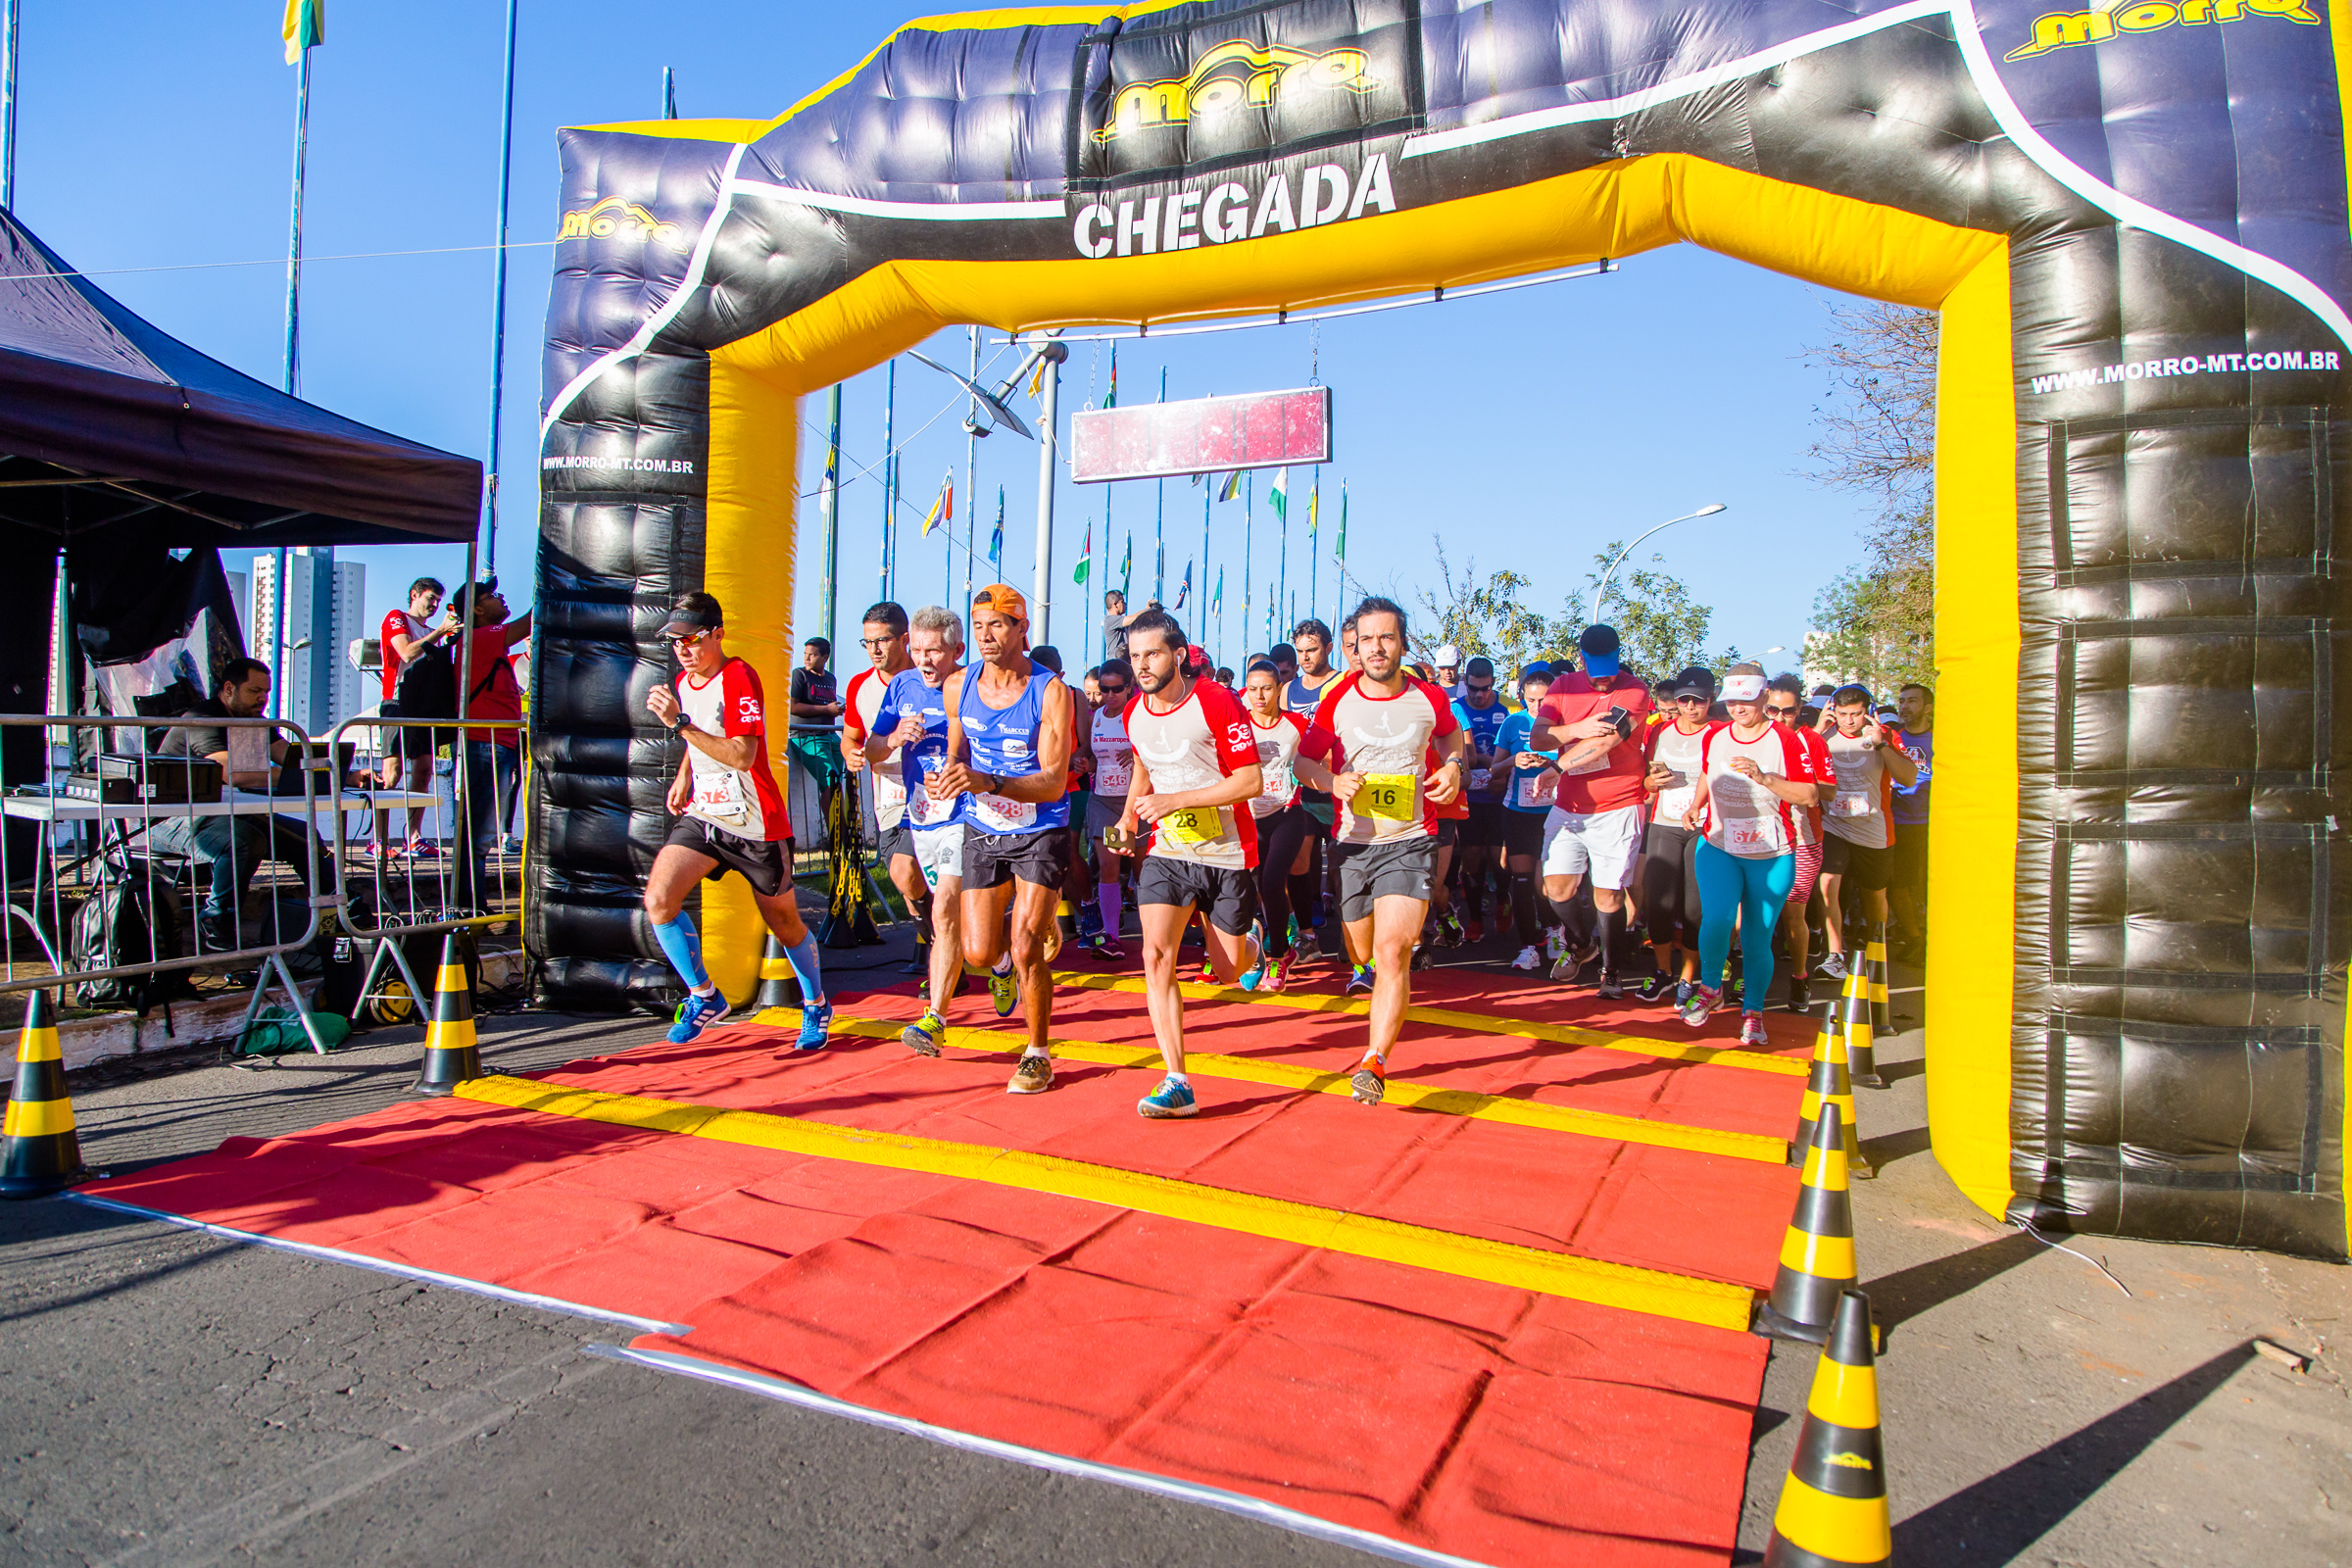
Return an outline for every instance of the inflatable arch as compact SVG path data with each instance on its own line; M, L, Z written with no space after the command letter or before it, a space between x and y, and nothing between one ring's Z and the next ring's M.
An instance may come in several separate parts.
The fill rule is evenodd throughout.
M1844 291L1942 312L1937 463L1939 714L1928 1081L1935 1153L1985 1210L2077 1229L2345 1255L2345 861L2333 845L2352 808L2332 708L2342 647L2333 563L2352 326L2341 70L2352 55L2349 0L1284 0L1011 9L915 22L779 119L625 123L564 132L562 225L546 358L532 948L546 996L612 1002L670 984L636 906L673 757L641 703L670 666L652 635L670 593L704 586L726 603L733 644L780 694L789 672L798 400L956 322L1015 330L1259 312L1462 284L1688 242ZM750 989L760 929L737 883L708 893L709 943L724 984Z

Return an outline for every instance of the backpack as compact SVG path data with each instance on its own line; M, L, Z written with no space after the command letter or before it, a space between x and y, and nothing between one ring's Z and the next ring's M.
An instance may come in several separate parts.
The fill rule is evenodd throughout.
M169 885L154 882L134 868L128 857L116 852L106 856L100 884L74 912L68 936L69 968L90 970L143 963L180 956L178 902ZM151 1006L194 994L185 970L82 980L74 989L79 1005L98 1008L129 1008L143 1017Z
M416 656L402 663L397 677L394 700L403 718L453 719L458 716L456 667L445 645L437 643L419 649Z

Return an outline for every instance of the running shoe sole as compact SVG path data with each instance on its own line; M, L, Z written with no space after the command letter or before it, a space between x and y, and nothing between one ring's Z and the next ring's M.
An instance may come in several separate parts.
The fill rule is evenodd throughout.
M1385 1082L1382 1075L1367 1068L1359 1068L1351 1077L1351 1093L1354 1100L1366 1105L1377 1105L1383 1102L1385 1092Z
M1147 1097L1138 1103L1139 1114L1148 1119L1175 1119L1196 1116L1199 1111L1198 1100L1174 1103L1161 1103L1152 1097Z
M938 1040L918 1025L911 1025L902 1032L902 1043L914 1053L925 1057L938 1058L941 1054L941 1048Z

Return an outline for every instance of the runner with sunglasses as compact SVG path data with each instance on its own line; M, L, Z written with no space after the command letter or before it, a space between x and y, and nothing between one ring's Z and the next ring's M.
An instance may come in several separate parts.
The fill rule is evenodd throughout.
M1333 740L1327 733L1309 728L1307 718L1285 710L1279 666L1262 659L1250 667L1241 700L1251 726L1261 776L1261 793L1249 803L1256 821L1259 858L1256 877L1266 946L1259 965L1241 976L1243 988L1281 993L1290 983L1298 950L1294 944L1293 897L1296 878L1290 873L1301 847L1319 839L1322 825L1307 809L1300 778L1327 780Z
M1644 782L1652 813L1646 832L1642 884L1642 910L1656 968L1636 994L1641 1001L1655 1003L1671 992L1677 1008L1687 1003L1697 976L1702 913L1696 856L1699 836L1683 821L1694 797L1714 691L1714 676L1704 667L1690 666L1671 681L1672 715L1643 733L1647 767Z
M1498 742L1512 711L1501 699L1492 662L1483 656L1470 658L1463 671L1462 691L1452 706L1465 734L1468 773L1465 789L1467 814L1460 831L1458 857L1462 902L1469 923L1478 929L1466 939L1483 942L1490 928L1486 918L1488 879L1498 866L1503 845L1504 806L1509 770ZM1449 935L1454 946L1465 938L1461 916L1452 914ZM1494 926L1501 925L1499 900Z
M1871 693L1862 685L1850 683L1834 692L1820 729L1836 770L1836 796L1826 802L1821 881L1830 950L1820 969L1826 978L1843 979L1847 973L1847 943L1840 898L1849 884L1860 894L1864 919L1883 929L1888 917L1886 894L1891 864L1893 788L1915 784L1919 766L1885 731L1872 712Z
M1543 945L1559 945L1558 929L1544 918L1551 910L1537 900L1538 868L1545 820L1552 807L1556 790L1558 753L1533 751L1529 744L1536 710L1546 695L1554 677L1550 665L1540 662L1528 664L1520 675L1519 694L1524 709L1507 716L1495 742L1496 771L1507 771L1502 793L1504 856L1515 933L1522 947L1511 967L1531 972L1559 957L1557 951L1546 955Z
M1811 936L1808 914L1823 862L1822 808L1817 803L1798 807L1791 821L1795 831L1794 877L1781 924L1785 932L1790 959L1786 1006L1790 1012L1809 1012L1809 956ZM1804 693L1801 676L1787 672L1773 679L1765 694L1766 716L1789 730L1804 744L1814 777L1831 777L1832 770L1827 744L1817 731L1800 723Z
M768 760L761 682L751 664L724 652L723 616L718 601L706 593L679 596L660 633L683 666L673 682L654 686L645 705L684 749L665 800L677 820L650 868L643 904L661 950L690 990L667 1038L683 1044L729 1015L731 1004L704 969L699 932L682 906L699 881L736 872L750 884L761 917L785 951L804 997L797 1050L817 1050L827 1044L832 1008L824 995L818 950L800 916L783 847L791 828Z

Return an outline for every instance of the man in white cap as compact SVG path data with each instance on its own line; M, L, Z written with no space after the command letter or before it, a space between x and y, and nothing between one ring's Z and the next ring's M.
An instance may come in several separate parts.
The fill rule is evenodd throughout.
M1437 648L1434 657L1436 683L1446 695L1449 702L1462 702L1467 697L1467 686L1461 677L1462 656L1457 646L1449 643Z

